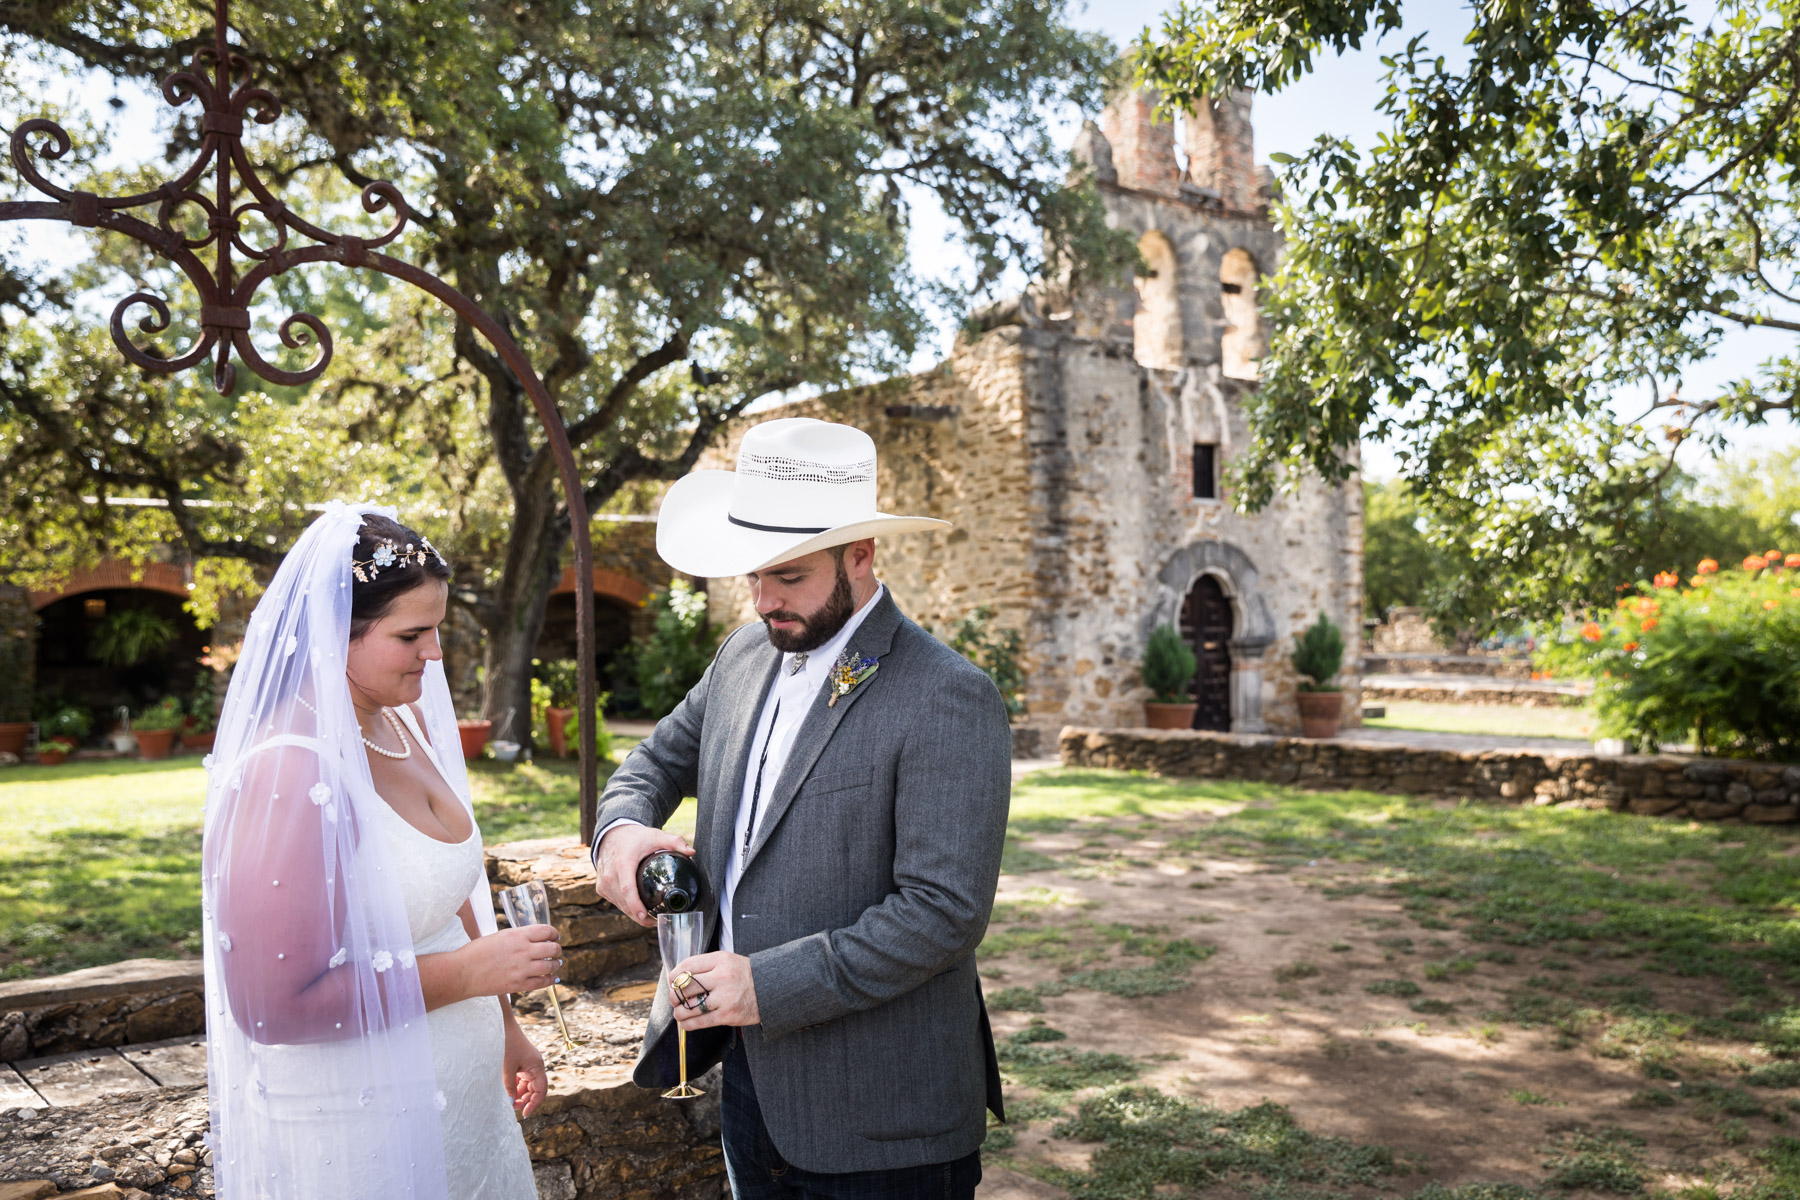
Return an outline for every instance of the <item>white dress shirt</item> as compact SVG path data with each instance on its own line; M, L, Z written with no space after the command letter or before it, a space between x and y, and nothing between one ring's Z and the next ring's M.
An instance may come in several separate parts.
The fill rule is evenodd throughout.
M733 951L732 918L734 893L743 869L746 846L754 842L798 734L837 659L883 595L886 587L879 584L874 595L853 614L840 631L824 644L809 652L798 671L794 670L795 653L785 652L756 724L742 784L724 881L712 881L719 891L720 950ZM596 844L620 824L635 823L629 817L611 821ZM760 797L756 787L760 771Z

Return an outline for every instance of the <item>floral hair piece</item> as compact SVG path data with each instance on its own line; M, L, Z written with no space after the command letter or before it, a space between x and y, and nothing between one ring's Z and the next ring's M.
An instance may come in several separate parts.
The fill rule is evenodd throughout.
M389 568L402 569L414 563L424 566L428 555L447 567L447 562L426 537L421 536L419 547L410 542L400 545L390 539L382 539L377 542L369 560L352 560L352 573L357 581L367 583L377 578L381 570Z

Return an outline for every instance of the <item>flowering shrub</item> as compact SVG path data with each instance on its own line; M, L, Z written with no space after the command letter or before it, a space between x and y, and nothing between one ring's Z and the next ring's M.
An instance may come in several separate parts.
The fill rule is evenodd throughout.
M1800 759L1800 569L1800 556L1773 551L1745 559L1739 572L1722 572L1712 559L1703 560L1686 588L1673 573L1658 574L1652 584L1627 594L1610 615L1566 632L1540 650L1540 663L1560 673L1595 678L1595 702L1601 730L1653 749L1664 743L1692 741L1703 750L1737 756Z

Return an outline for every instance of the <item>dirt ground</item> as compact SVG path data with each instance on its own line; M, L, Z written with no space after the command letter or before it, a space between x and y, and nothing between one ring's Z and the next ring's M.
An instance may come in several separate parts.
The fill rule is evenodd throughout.
M1450 1188L1480 1182L1546 1188L1545 1147L1570 1130L1613 1126L1643 1137L1652 1190L1689 1188L1702 1180L1680 1164L1741 1162L1750 1148L1725 1146L1717 1125L1687 1106L1648 1107L1632 1099L1653 1082L1636 1061L1604 1058L1579 1045L1558 1048L1558 1031L1496 1021L1505 993L1548 970L1574 982L1620 969L1601 961L1564 962L1550 949L1475 943L1456 930L1423 928L1395 899L1354 891L1361 868L1322 860L1274 870L1249 859L1167 854L1170 838L1208 818L1200 816L1085 824L1024 839L1023 849L1055 857L1058 868L1003 876L999 905L1037 906L1036 926L1089 921L1157 928L1218 949L1192 969L1192 986L1167 994L1130 999L1086 989L1041 996L1042 1012L996 1011L992 1017L1000 1040L1039 1020L1066 1034L1068 1047L1126 1055L1143 1064L1136 1082L1231 1111L1267 1099L1289 1107L1305 1130L1388 1146L1416 1169L1387 1183L1386 1192L1409 1197L1434 1180ZM1085 1167L1095 1145L1052 1137L1052 1117L1014 1125L1017 1146L990 1155L981 1191L985 1200L1042 1200L1067 1194L1033 1175ZM1018 949L982 960L987 995L1055 980L1067 966ZM1455 1008L1424 1016L1410 1007L1420 996L1370 994L1365 985L1388 978L1420 980L1425 963L1460 959L1462 972L1427 983L1425 995ZM1657 977L1657 988L1710 987L1712 983ZM1092 1091L1048 1097L1070 1112ZM1009 1086L1009 1098L1031 1098L1031 1090Z

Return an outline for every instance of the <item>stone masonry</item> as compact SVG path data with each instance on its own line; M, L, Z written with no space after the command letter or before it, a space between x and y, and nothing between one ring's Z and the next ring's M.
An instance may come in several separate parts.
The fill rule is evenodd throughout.
M1174 125L1156 119L1152 96L1132 90L1080 133L1073 152L1100 189L1111 223L1134 234L1154 275L1072 295L1052 282L977 315L973 331L936 370L793 404L740 422L701 466L730 469L746 424L781 416L809 416L853 424L871 433L880 450L879 498L884 511L923 514L954 522L950 532L898 537L878 546L878 569L905 613L939 633L981 603L1026 637L1026 724L1048 744L1062 725L1130 726L1142 723L1139 659L1150 632L1163 622L1179 625L1184 602L1205 576L1215 581L1230 607L1229 667L1218 686L1234 732L1297 730L1292 636L1324 611L1354 640L1360 624L1362 524L1359 483L1330 488L1314 477L1255 516L1233 511L1226 471L1249 437L1242 402L1255 383L1255 280L1276 270L1283 244L1268 215L1268 187L1253 165L1248 93L1199 107L1185 118L1186 170L1176 161ZM742 579L709 581L712 618L729 628L754 618ZM1339 682L1351 693L1345 710L1356 723L1358 682L1353 651ZM1195 485L1196 454L1214 458L1213 477Z
M1069 727L1060 732L1062 765L1149 771L1163 776L1248 779L1326 790L1351 788L1379 792L1472 799L1498 803L1569 806L1702 820L1737 820L1754 824L1793 824L1800 820L1800 766L1667 755L1602 756L1589 753L1562 754L1520 750L1467 751L1435 750L1381 743L1139 729L1090 729Z

